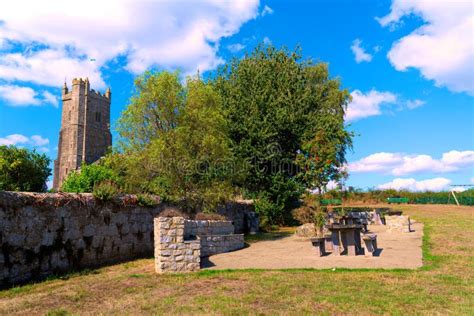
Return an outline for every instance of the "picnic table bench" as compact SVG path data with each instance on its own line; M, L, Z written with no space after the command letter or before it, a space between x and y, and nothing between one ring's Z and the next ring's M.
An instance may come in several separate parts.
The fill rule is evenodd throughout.
M363 239L365 244L365 248L367 252L364 254L367 256L371 255L374 256L374 254L377 249L377 235L375 234L366 234L361 238Z
M340 245L341 247L341 241L346 254L349 256L355 256L362 249L360 237L360 233L363 225L357 224L330 224L326 226L331 232L332 241L333 249L333 254L338 257L341 253Z

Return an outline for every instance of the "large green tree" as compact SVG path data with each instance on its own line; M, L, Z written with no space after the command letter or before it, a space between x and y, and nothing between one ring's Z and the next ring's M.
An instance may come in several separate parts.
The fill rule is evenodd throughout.
M116 165L121 165L129 191L137 190L159 194L165 198L182 203L183 207L192 210L211 211L232 194L232 170L226 166L231 165L233 160L228 137L227 124L221 108L221 98L212 85L208 84L197 78L188 78L186 85L182 85L178 73L160 72L148 72L136 79L136 89L129 105L122 115L118 123L118 128L121 138L119 159L115 159Z
M30 150L23 148L18 148L14 146L0 146L0 190L11 191L19 191L42 192L46 191L47 189L46 181L51 174L51 170L49 167L51 160L44 154L39 154L34 150Z
M303 60L299 51L291 52L271 46L259 46L250 54L241 59L235 59L220 69L213 83L222 98L224 113L229 123L229 133L233 146L233 152L241 160L245 161L247 165L246 175L239 184L251 196L261 198L270 224L283 223L293 202L298 198L305 188L323 187L331 180L337 180L341 174L341 168L345 162L345 154L351 145L351 135L344 127L344 113L350 98L348 91L341 88L338 80L330 78L327 64Z

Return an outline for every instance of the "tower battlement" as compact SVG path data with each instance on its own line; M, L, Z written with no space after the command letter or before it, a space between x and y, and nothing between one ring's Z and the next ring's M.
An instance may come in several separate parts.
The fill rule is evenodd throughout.
M83 90L85 95L88 95L93 97L109 99L110 101L111 95L110 88L107 88L105 93L103 95L100 91L96 90L90 88L90 84L88 78L82 79L84 78L74 78L72 81L72 90L77 89ZM64 83L63 90L63 100L71 97L71 92L68 88L66 83Z
M83 163L90 164L104 156L107 150L112 144L110 129L110 114L111 92L109 87L104 94L90 88L90 84L88 78L73 78L71 90L65 82L62 89L62 111L61 128L59 137L58 152L58 156L54 164L54 175L53 188L59 190L67 175L73 171L78 170Z

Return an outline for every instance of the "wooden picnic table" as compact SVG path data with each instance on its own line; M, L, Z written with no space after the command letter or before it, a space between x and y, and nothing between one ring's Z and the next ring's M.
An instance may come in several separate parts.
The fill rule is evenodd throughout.
M331 237L333 245L333 254L337 256L341 255L341 242L346 254L349 256L355 256L362 248L360 234L361 230L363 226L359 224L342 224L335 223L327 225L327 227L331 233Z

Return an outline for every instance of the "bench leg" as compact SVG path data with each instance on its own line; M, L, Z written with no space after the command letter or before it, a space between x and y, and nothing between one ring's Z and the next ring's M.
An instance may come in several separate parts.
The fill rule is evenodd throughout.
M328 252L332 252L333 250L333 244L331 239L325 239L325 251Z
M371 240L364 240L365 244L366 252L365 251L365 256L373 256L374 250L375 250L373 246L373 241Z
M319 251L318 252L320 257L325 255L325 248L324 241L321 241L319 244L319 248L318 246Z
M338 256L340 256L340 244L339 235L337 231L333 231L331 236L333 247L333 255Z

